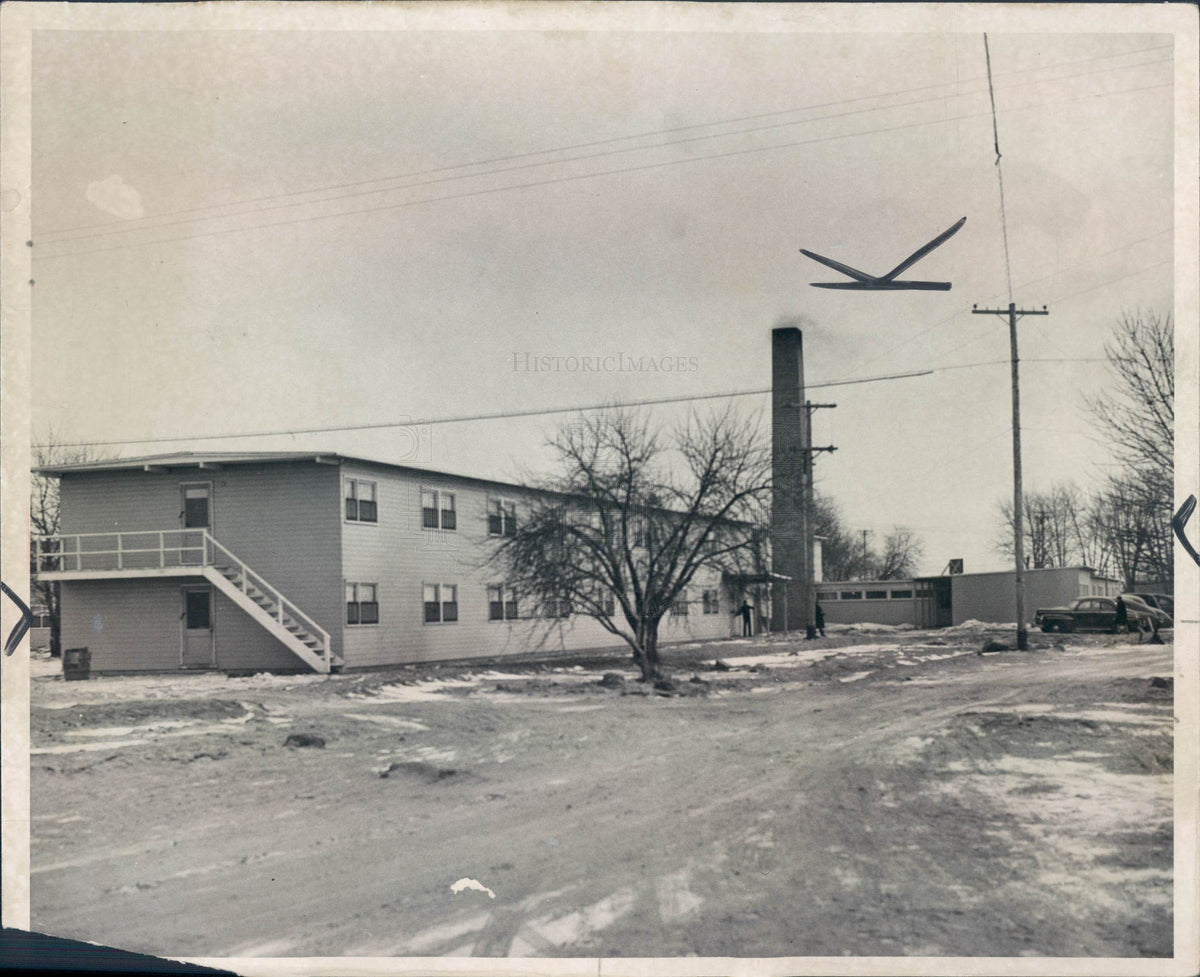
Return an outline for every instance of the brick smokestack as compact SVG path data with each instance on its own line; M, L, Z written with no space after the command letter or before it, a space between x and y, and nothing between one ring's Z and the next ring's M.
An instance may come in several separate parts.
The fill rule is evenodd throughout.
M810 416L805 404L802 334L796 327L780 327L772 331L772 427L773 475L771 539L772 543L772 572L792 579L772 584L772 631L801 629L809 624L806 592L807 528L805 524L805 473L811 461L810 452L802 450L811 445L809 428Z

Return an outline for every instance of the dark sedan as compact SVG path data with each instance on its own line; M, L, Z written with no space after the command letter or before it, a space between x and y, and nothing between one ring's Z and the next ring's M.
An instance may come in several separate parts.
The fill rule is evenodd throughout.
M1128 608L1136 608L1148 616L1154 628L1173 628L1173 622L1170 614L1156 605L1145 599L1142 595L1127 593L1121 595Z
M1134 595L1152 608L1160 610L1168 617L1173 619L1174 610L1173 597L1170 595L1154 593L1138 593Z
M1116 597L1082 597L1074 600L1066 607L1038 609L1033 622L1045 632L1105 631L1115 633L1118 629L1116 623ZM1126 600L1128 630L1152 629L1153 610L1139 601Z

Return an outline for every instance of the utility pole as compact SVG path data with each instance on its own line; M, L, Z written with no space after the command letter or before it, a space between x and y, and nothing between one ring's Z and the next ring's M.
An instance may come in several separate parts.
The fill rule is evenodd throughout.
M863 538L863 552L862 579L865 580L869 571L868 563L869 563L867 538L871 531L867 528L859 531Z
M815 539L814 478L814 465L815 453L825 451L832 452L838 449L832 445L817 447L812 446L812 412L817 409L836 408L837 404L815 404L806 400L803 406L806 411L806 422L803 427L805 441L804 450L803 491L805 565L804 591L806 639L813 640L816 636Z
M1007 309L981 309L973 304L972 314L991 314L1007 317L1009 323L1011 359L1014 505L1014 537L1017 631L1017 646L1020 651L1027 650L1028 642L1025 612L1023 522L1023 500L1020 431L1017 321L1025 315L1049 315L1045 305L1039 310L1017 310L1015 303L1010 302Z

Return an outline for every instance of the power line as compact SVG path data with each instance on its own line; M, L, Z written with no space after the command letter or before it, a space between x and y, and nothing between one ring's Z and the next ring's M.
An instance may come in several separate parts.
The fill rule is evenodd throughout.
M1049 357L1045 358L1022 358L1021 363L1052 363L1075 362L1108 362L1107 358L1103 357ZM1010 361L1006 359L995 359L997 360L982 361L960 364L954 364L933 368L931 372L942 372L994 365L1008 365Z
M615 408L722 399L768 394L773 389L768 387L750 390L571 406L413 419L357 425L341 425L314 428L204 435L187 435L141 439L123 439L33 444L36 448L123 445L218 440L386 429L431 426L439 424L494 420L611 409ZM811 388L841 386L928 375L933 371L915 371L873 377L853 378L809 384Z
M1086 266L1095 260L1131 248L1174 230L1173 225L1154 232L1142 238L1120 245L1105 252L1092 256L1088 259L1056 270L1046 275L1020 282L1019 287L1023 288L1049 280L1066 272ZM902 341L891 346L861 363L860 366L867 366L905 347L913 345L916 341L941 326L970 311L968 307L964 306L954 312L934 322L919 332L905 337ZM1165 261L1115 278L1083 291L1091 291L1130 276L1169 262ZM951 349L939 354L940 357L948 356L962 348L978 341L979 335L975 334ZM1056 303L1084 293L1080 291L1055 299ZM995 299L1000 292L987 297Z
M187 435L141 439L122 439L69 442L34 443L35 448L164 443L198 440L218 440L386 429L525 417L608 409L619 407L645 406L764 395L771 393L771 387L747 390L576 406L414 419L358 425L339 425L316 428L233 433L214 435ZM921 377L938 373L987 366L1008 364L1009 360L989 360L969 363L930 367L922 370L863 378L854 378L806 384L811 388L818 388L859 384L895 379ZM1057 358L1028 358L1021 361L1028 363L1092 362L1108 362L1105 357L1061 357Z
M171 243L205 237L286 226L314 221L361 215L511 191L644 171L704 161L725 159L845 139L987 117L988 112L944 117L897 125L798 140L761 147L752 147L673 160L660 161L566 176L548 178L470 191L464 191L376 206L205 231L146 241L120 243L106 247L47 254L35 254L38 259L49 260ZM1019 111L1084 100L1174 87L1172 82L1155 85L1070 96L1012 110ZM165 224L143 229L152 230L171 225ZM81 238L48 243L68 243ZM322 203L337 198L328 198L314 203Z
M1162 266L1173 264L1171 259L1164 260L1124 274L1107 279L1095 285L1069 293L1067 295L1055 297L1052 301L1057 305L1085 294L1099 290L1115 283L1135 276ZM939 354L939 358L943 358L949 356L965 347L973 345L979 341L979 335L973 335L968 338L954 347ZM1023 283L1021 287L1040 282L1056 276L1059 272ZM940 325L950 320L953 316L939 321L918 336L922 335L938 325ZM860 365L865 366L879 357L875 357ZM936 370L943 369L936 365L929 368ZM1023 362L1038 362L1038 360L1031 360L1027 359ZM1080 264L1072 267L1081 267L1083 263ZM1123 250L1120 248L1114 250Z
M391 176L269 195L167 212L124 222L118 226L107 223L44 230L39 236L70 234L79 231L97 231L47 243L81 240L103 235L172 226L197 220L213 220L310 203L320 203L363 195L411 188L449 180L492 175L530 167L590 159L599 156L680 145L690 142L754 132L945 100L943 95L890 105L877 106L809 119L801 119L741 130L704 135L647 146L638 146L558 160L548 160L394 187L380 187L353 193L282 205L154 224L144 222L212 210L366 186L370 184L406 180L559 153L699 129L752 121L894 96L899 96L960 85L958 79L953 83L945 82L772 112L656 130L440 167ZM1009 85L1009 89L1056 82L1098 73L1106 73L1171 62L1174 58L1163 58ZM1169 49L1171 44L1010 72L998 77L1007 77ZM983 93L979 91L953 92L955 97Z

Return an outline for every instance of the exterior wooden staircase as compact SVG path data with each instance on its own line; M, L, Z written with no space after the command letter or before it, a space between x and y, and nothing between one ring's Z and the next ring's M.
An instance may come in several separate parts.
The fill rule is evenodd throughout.
M50 580L113 579L138 577L203 576L316 672L327 674L339 667L342 660L333 654L329 633L273 585L203 529L170 530L48 536L35 538L35 555L38 578Z

